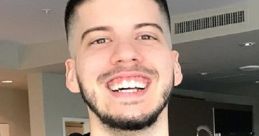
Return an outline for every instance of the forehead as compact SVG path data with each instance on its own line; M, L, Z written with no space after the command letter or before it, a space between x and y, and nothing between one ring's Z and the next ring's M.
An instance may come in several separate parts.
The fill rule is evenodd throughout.
M90 0L88 1L83 3L83 4L78 7L77 14L79 18L79 22L84 24L85 25L93 26L98 25L111 25L109 24L117 25L124 24L122 25L132 24L133 22L137 23L146 22L158 23L161 22L162 18L162 13L160 12L158 4L153 0Z

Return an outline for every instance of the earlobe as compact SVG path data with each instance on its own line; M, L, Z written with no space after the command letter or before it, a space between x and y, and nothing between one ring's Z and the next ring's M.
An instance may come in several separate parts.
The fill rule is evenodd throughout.
M79 93L80 91L76 75L75 62L73 59L67 59L65 63L66 71L66 87L73 93Z
M174 86L178 86L182 81L183 77L180 64L179 63L179 53L178 52L174 50L172 53L173 54L174 66Z

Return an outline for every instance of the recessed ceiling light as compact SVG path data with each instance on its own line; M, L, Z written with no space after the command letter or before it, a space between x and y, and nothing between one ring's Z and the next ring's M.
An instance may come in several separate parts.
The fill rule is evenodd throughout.
M200 75L204 76L208 75L208 72L201 72Z
M259 80L254 82L257 84L259 84Z
M10 84L14 82L11 80L4 80L2 81L0 82L4 84Z
M258 71L259 69L259 65L246 65L248 66L243 66L239 67L240 70L245 71Z
M46 8L45 9L41 9L43 13L45 13L47 16L52 10L53 9Z
M246 43L242 43L241 46L246 47L250 47L255 45L257 43L253 42L244 42Z

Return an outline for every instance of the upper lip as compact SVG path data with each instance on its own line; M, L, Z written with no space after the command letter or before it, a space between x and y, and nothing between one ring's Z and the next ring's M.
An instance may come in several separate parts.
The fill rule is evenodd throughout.
M142 77L143 77L149 80L151 80L151 76L142 72L134 71L122 71L124 72L120 72L116 74L115 74L107 79L107 80L106 84L114 79L118 78L129 77L139 77L137 76Z

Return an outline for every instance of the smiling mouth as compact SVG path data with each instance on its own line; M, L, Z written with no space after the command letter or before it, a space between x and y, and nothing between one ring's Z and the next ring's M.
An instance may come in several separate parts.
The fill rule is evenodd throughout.
M130 76L128 77L121 77L115 78L109 81L107 84L108 89L112 91L112 92L123 93L136 93L142 91L144 91L148 86L150 82L151 81L147 78L140 76Z

